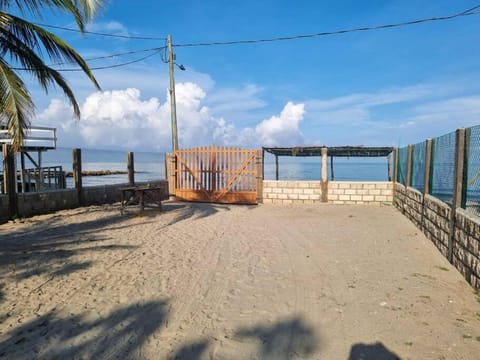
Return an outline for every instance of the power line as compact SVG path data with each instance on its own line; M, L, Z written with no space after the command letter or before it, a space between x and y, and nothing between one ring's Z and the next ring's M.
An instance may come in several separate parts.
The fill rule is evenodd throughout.
M90 67L90 70L100 70L121 67L139 62L140 62L149 58L159 53L162 49L161 48L150 54L149 54L143 57L130 61L118 64L110 65L108 66ZM57 71L65 72L84 71L81 69L77 68L73 68L71 69L57 69Z
M112 65L95 67L90 67L90 70L99 70L115 68L124 66L140 62L157 54L163 50L163 48L159 48L155 49L149 49L152 50L156 50L153 53L134 60L122 63ZM61 72L70 72L83 71L83 69L77 68L69 68L65 69L55 69L56 71ZM37 69L12 67L12 70L23 71L33 71Z
M90 61L94 61L104 59L114 58L122 56L130 55L139 53L144 52L157 51L161 51L166 47L154 47L156 48L151 48L135 50L130 51L126 52L112 54L101 56L83 59L87 62ZM72 64L77 63L74 61L70 61L66 62L62 62L54 63L47 66L59 66L68 64Z
M82 31L77 29L53 25L38 23L33 23L36 25L44 27L62 30L67 31L80 33L84 34L100 36L118 38L128 39L143 40L166 40L166 37L143 36L140 36L122 35L105 33L88 31Z
M197 43L173 44L174 47L190 47L215 46L245 44L261 43L283 41L310 38L333 35L337 35L356 32L376 30L414 25L424 23L441 21L450 20L455 18L480 14L480 11L474 11L480 8L480 4L472 8L456 14L447 16L426 18L404 22L380 25L348 29L308 34L272 38L228 41L219 42Z

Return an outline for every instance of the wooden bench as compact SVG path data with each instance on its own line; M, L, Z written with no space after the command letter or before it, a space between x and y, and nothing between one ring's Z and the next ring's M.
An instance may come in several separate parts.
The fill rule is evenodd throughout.
M143 212L145 208L145 204L148 203L149 205L153 204L157 206L156 207L161 209L161 200L168 200L168 190L164 186L146 185L142 185L138 186L131 186L120 188L119 190L121 193L121 212L123 213L124 208L129 205L136 204L138 203L141 212Z

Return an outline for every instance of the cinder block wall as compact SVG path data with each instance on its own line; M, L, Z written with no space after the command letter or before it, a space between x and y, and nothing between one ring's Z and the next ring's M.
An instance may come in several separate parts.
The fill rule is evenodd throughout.
M457 209L456 216L454 237L453 258L453 265L463 274L467 281L475 287L480 289L480 218L473 216L462 209Z
M9 201L8 196L3 194L0 194L0 223L8 221L9 217L8 215Z
M390 182L357 182L335 181L328 181L328 202L336 204L374 204L379 205L385 203L393 203L393 184Z
M21 217L26 217L48 213L60 210L74 208L79 206L76 189L64 189L62 190L58 190L41 192L21 193L17 194L19 215Z
M284 204L312 204L321 202L321 198L322 190L320 181L277 181L263 180L263 203Z
M77 191L76 189L64 189L62 190L57 190L41 192L23 193L17 194L20 217L26 217L54 212L60 210L75 208L80 206ZM83 188L83 206L98 205L119 202L121 197L119 189L129 185L125 184L117 184L113 185L95 186ZM0 221L4 222L8 220L8 198L2 194L0 197L0 210L2 210L0 217ZM166 180L148 182L150 184L164 188L164 198L168 200L168 184ZM137 183L136 185L146 185L147 183ZM2 217L3 213L5 218Z
M452 211L449 205L430 195L424 195L415 189L398 184L395 185L395 206L419 228L424 232L426 236L430 239L444 256L448 258L448 241L450 236L453 236L453 264L465 277L468 282L476 288L480 288L480 218L471 215L462 209L457 209L455 221L453 230L451 227L451 215Z
M393 201L393 185L389 182L352 182L330 181L327 183L328 193L328 202L336 204L380 204ZM286 204L313 204L322 202L322 189L320 181L273 181L269 180L263 182L263 203Z

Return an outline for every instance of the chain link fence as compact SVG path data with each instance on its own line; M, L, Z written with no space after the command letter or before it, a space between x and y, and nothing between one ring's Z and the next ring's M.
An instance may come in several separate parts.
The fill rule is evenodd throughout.
M419 191L424 192L425 186L425 157L426 141L413 145L412 163L411 186Z
M465 207L467 211L480 217L480 125L471 128L467 130L467 150L466 154L467 158L466 162L467 168L467 173L465 198Z
M408 155L408 147L405 147L398 149L398 160L397 173L397 177L396 181L402 184L405 184L406 177L407 173Z
M455 169L455 149L456 139L455 132L453 132L433 139L432 152L432 161L431 188L430 194L447 203L451 204L453 197Z
M430 164L426 165L427 145L426 141L412 145L411 163L408 162L408 146L398 149L397 182L410 186L424 193L429 188L429 194L445 202L451 206L454 198L455 188L457 139L456 131L451 133L432 139L431 155ZM480 216L480 125L465 129L465 157L463 163L464 169L463 176L459 176L461 191L460 197L457 201L457 206L465 209L473 215ZM429 173L429 184L425 183L425 175ZM408 184L406 180L407 172L411 175ZM425 166L429 166L430 170L426 173ZM463 136L463 132L459 132L459 136Z

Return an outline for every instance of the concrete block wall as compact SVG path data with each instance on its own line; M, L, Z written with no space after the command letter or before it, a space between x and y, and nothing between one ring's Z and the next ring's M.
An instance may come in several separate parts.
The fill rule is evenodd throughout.
M454 235L453 262L454 266L461 272L469 283L476 288L480 288L480 219L468 213L462 209L458 209L456 213L455 231Z
M130 186L127 184L116 184L114 185L104 185L88 187L83 188L83 205L86 206L93 205L110 204L121 201L121 197L120 188ZM163 189L163 199L168 199L169 190L168 187L168 182L165 180L159 180L146 183L136 183L136 185L146 185L148 184L152 186L159 187Z
M311 204L320 203L322 195L321 183L318 181L277 181L263 180L263 203L284 204Z
M422 226L423 216L423 194L415 189L409 188L407 192L405 186L396 186L395 201L395 205L401 210L403 214L418 226Z
M380 204L393 201L393 185L389 182L354 182L330 181L326 183L328 202L336 204ZM279 181L263 180L263 203L284 204L313 204L322 202L322 186L320 181Z
M81 205L78 198L78 194L76 189L63 189L61 190L56 190L40 192L22 193L17 194L19 215L21 217L26 217L54 212L60 210L75 208ZM83 201L82 206L97 205L119 202L121 199L121 195L119 189L129 184L116 184L114 185L108 185L87 187L83 188ZM0 195L0 222L5 222L9 219L8 210L8 197L4 195ZM149 184L163 188L162 199L168 199L168 182L163 180L146 183L138 183L135 185L145 185Z
M20 217L26 217L48 213L60 210L78 207L79 203L78 202L77 193L75 189L64 189L58 190L41 192L21 193L17 194L18 208Z
M470 214L463 209L456 209L454 226L451 230L451 221L452 211L449 205L430 195L424 195L415 189L398 184L395 185L395 206L423 231L426 236L430 239L444 256L448 258L448 245L450 234L453 234L453 256L452 263L464 276L469 283L476 288L480 288L480 218Z
M4 194L0 194L0 223L8 221L9 217L8 211L9 207L9 201L8 196Z
M328 181L328 202L335 204L374 204L379 205L385 203L393 203L393 186L391 182L358 182L336 181Z
M451 208L445 203L427 194L424 199L423 214L424 218L423 225L423 230L425 234L436 246L446 258L448 255L448 243L450 228Z

